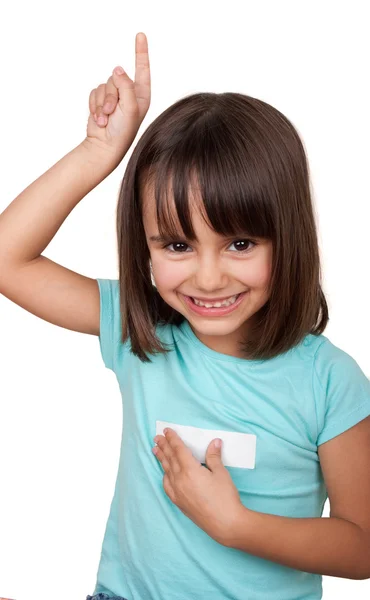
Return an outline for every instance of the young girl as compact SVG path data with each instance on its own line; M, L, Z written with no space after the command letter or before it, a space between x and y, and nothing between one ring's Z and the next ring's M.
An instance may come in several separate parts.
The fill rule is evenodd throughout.
M146 35L136 36L136 81L116 72L90 93L87 138L17 197L0 216L1 293L36 315L68 329L98 335L104 365L115 372L123 400L123 430L119 469L104 538L95 588L86 600L247 600L317 600L322 597L322 574L359 580L370 578L370 383L355 360L323 335L330 316L322 288L318 242L305 150L297 132L287 117L265 102L239 93L198 93L181 99L154 120L136 144L125 171L117 207L119 279L93 279L69 271L41 254L75 205L119 165L132 143L150 105L150 74ZM320 518L328 496L331 510L330 518Z

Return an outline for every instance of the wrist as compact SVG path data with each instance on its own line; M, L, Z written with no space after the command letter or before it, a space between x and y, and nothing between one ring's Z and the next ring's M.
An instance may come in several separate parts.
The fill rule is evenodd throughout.
M230 548L238 548L240 535L246 529L253 518L253 511L247 508L241 503L238 509L234 514L232 521L230 523L224 538L223 544Z
M126 152L121 152L119 153L96 138L87 137L81 142L80 147L84 150L89 161L95 166L100 169L104 169L108 174L115 170L125 156Z

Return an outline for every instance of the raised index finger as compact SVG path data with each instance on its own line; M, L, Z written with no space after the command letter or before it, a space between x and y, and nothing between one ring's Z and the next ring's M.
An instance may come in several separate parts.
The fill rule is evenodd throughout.
M143 112L147 110L149 106L151 97L151 88L150 67L148 49L148 44L146 36L142 31L136 35L135 46L135 83L136 95L139 105L143 110Z

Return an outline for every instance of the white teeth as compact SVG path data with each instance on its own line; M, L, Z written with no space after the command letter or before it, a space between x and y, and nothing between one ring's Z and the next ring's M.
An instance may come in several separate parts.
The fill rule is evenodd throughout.
M211 303L205 303L195 298L193 298L195 304L199 306L208 307L206 308L217 307L224 307L229 306L235 302L239 294L236 295L231 297L221 302Z

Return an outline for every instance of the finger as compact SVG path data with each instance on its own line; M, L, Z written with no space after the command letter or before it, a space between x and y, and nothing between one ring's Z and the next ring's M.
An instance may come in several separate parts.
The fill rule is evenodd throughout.
M155 454L156 457L160 462L164 470L167 474L171 474L171 466L164 453L159 447L157 447L157 451Z
M112 75L112 80L114 84L118 90L118 102L123 112L130 115L138 115L138 105L136 96L135 84L124 70L122 74L117 74L116 69L114 69Z
M96 113L98 120L100 116L104 116L103 110L103 106L105 97L105 90L106 84L100 84L96 89L96 109L95 113Z
M159 435L158 437L154 438L158 445L159 450L168 462L171 468L173 473L175 474L180 472L180 467L176 456L169 444L164 436Z
M143 111L146 111L150 103L151 95L151 85L150 66L148 48L148 44L146 36L142 31L136 35L135 46L135 85L137 101Z
M105 87L105 98L103 104L103 110L105 114L111 114L115 109L119 98L117 86L114 83L112 75L107 80Z
M95 88L90 92L89 99L89 109L91 114L94 115L96 112L96 90Z
M175 431L171 429L168 429L165 435L165 437L169 445L175 456L180 468L185 467L189 465L189 461L199 464L194 457L191 451L184 443Z

